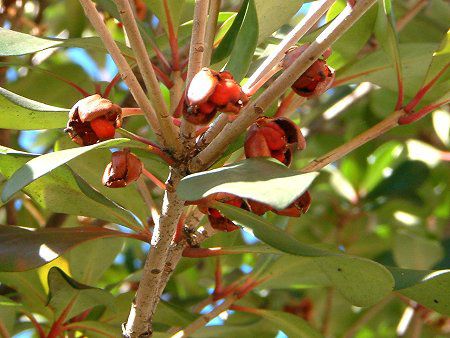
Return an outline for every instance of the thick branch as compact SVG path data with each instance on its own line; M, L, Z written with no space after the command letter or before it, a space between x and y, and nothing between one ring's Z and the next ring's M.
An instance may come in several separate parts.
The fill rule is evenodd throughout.
M275 80L273 84L259 96L256 100L252 100L243 110L235 121L226 126L222 132L201 152L194 158L189 169L193 172L200 170L210 165L223 151L226 147L249 127L264 111L273 102L288 88L294 83L297 78L309 68L316 59L354 24L377 0L359 0L352 10L348 5L339 15L315 40L285 72Z
M96 8L94 3L90 0L79 0L89 20L99 35L118 68L122 78L125 82L137 103L141 107L148 122L156 134L161 138L158 121L153 108L145 93L139 83L131 68L128 64L104 23L102 18Z
M190 46L189 59L186 83L188 86L194 75L201 70L203 63L203 55L205 47L204 43L208 10L209 0L196 0L195 5L191 42ZM183 119L181 127L181 137L182 137L184 146L188 149L192 147L195 136L195 125L192 124Z
M124 336L128 338L133 338L150 337L152 333L152 319L159 301L159 287L161 278L171 242L174 236L178 220L183 210L184 202L179 199L175 192L175 188L180 179L180 175L172 170L171 175L166 183L167 189L164 196L161 216L158 224L156 224L152 237L151 244L151 248L144 267L138 290L129 315L128 320L123 329Z
M128 0L114 0L117 6L132 49L135 54L137 63L141 73L148 92L156 107L156 114L166 146L171 149L180 151L180 143L178 142L177 131L168 112L168 109L163 96L155 73L144 43L139 31L133 12L133 10Z

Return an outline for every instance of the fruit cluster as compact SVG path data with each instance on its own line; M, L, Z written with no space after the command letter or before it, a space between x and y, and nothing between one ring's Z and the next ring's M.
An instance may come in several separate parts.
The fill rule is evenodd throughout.
M116 128L120 128L122 124L122 108L97 94L95 94L80 100L73 106L69 113L69 120L65 130L74 142L82 146L91 145L101 141L114 138ZM113 188L125 187L130 183L138 179L142 171L142 162L133 154L127 149L112 153L112 160L105 169L102 180L103 184L108 187Z
M322 58L315 61L294 83L291 87L294 92L303 97L307 98L320 95L330 88L334 80L335 76L334 70L327 65L326 60L331 55L331 49L327 49L322 55ZM283 68L285 69L289 68L294 61L306 50L309 45L307 44L298 47L290 48L286 53L283 63Z
M293 150L303 150L306 146L306 142L299 128L294 122L287 118L281 117L276 118L260 117L248 130L244 146L246 158L257 157L271 157L278 160L287 166L291 163L292 157ZM311 197L308 191L306 191L290 205L286 208L282 210L277 210L268 205L249 199L243 199L234 195L225 193L218 193L207 197L195 202L198 206L200 211L207 215L211 226L216 230L229 232L239 229L232 221L221 214L220 211L211 207L214 202L220 202L238 207L259 215L262 215L269 211L271 211L279 215L294 217L299 217L307 211L311 203Z
M217 72L208 68L203 68L200 72L195 75L188 87L186 94L185 105L183 111L183 117L192 124L199 125L203 125L209 123L214 117L218 111L228 113L237 114L248 101L248 97L242 90L240 86L229 72L225 71L221 72Z

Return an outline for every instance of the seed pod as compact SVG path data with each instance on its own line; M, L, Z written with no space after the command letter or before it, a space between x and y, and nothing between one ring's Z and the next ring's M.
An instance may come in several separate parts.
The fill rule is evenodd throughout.
M274 118L261 117L249 128L244 145L245 154L247 158L258 157L271 157L278 160L287 166L291 163L292 157L292 151L294 148L300 150L305 149L306 142L298 126L290 120L284 117Z
M251 212L260 216L264 214L268 211L272 211L272 207L266 204L249 199L248 198L247 202L249 206Z
M183 111L183 115L186 120L193 124L200 125L206 124L210 122L218 111L237 114L248 100L247 95L242 90L239 84L233 78L229 72L216 72L208 68L203 68L200 72L195 75L188 87L186 94L186 104Z
M294 217L299 217L303 214L307 212L310 206L311 202L311 197L308 191L304 192L299 198L286 208L282 210L273 210L276 214L285 216Z
M99 141L113 138L115 133L115 129L121 127L122 123L122 112L120 107L109 100L103 98L99 95L95 94L78 101L72 108L69 113L69 119L65 130L69 135L73 141L82 146L94 144Z
M291 88L299 95L305 97L319 96L327 90L331 86L335 76L333 68L328 67L325 60L331 55L331 50L329 47L322 55L322 59L317 60L295 81ZM310 46L306 44L299 47L293 47L287 51L283 63L283 68L286 69Z
M104 185L110 188L119 188L124 187L137 180L141 174L142 170L142 163L138 157L130 152L128 148L120 151L114 152L112 155L112 160L106 167L103 175L102 182Z

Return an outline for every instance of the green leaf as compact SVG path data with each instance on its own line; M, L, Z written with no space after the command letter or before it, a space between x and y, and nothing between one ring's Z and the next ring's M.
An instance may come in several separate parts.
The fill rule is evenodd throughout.
M130 214L112 203L108 207L93 200L83 193L93 189L85 183L81 185L80 179L76 179L71 170L65 166L61 166L52 171L48 174L41 177L23 188L23 192L30 196L40 207L46 210L74 215L80 215L97 218L129 226L130 224L141 225ZM0 146L0 172L5 178L9 178L21 167L36 155L17 151L12 149ZM80 189L80 185L83 187L84 192Z
M430 174L430 170L424 162L420 161L404 161L394 170L390 176L386 178L377 185L373 189L366 197L368 199L375 199L382 196L387 197L410 198L415 198L417 189L422 185Z
M426 76L424 80L424 84L427 83L435 77L444 67L448 67L450 58L450 31L447 31L439 47L433 54L433 58L431 62ZM450 76L450 72L447 71L447 76L441 78L441 81L447 80Z
M197 200L215 193L221 192L228 193L244 198L250 198L253 200L268 204L277 209L284 209L304 193L318 174L314 173L302 174L296 171L290 169L278 162L264 158L251 158L225 167L190 175L182 179L177 188L177 193L181 199L192 201Z
M105 187L101 181L104 169L111 160L111 152L107 149L98 149L86 153L81 157L76 158L68 162L68 166L85 181L102 195L115 203L114 208L118 205L124 209L128 210L138 217L142 222L150 216L150 212L136 186L132 185L119 189L113 189ZM55 151L77 147L68 137L61 137L55 145ZM136 153L141 159L146 167L147 165L144 156L148 154L146 151L142 150L141 153ZM152 161L151 163L152 167L147 167L153 171L156 164ZM104 203L97 199L97 202ZM108 204L112 204L109 200ZM91 196L91 198L96 199Z
M68 110L62 108L50 106L18 95L0 87L0 128L24 130L38 129L64 128L68 119Z
M386 170L392 169L392 166L394 166L398 160L403 150L403 145L399 142L395 141L391 141L385 143L374 151L367 159L368 164L364 179L360 185L360 189L365 193L370 192L384 177Z
M2 200L5 201L9 200L14 194L35 180L73 159L95 149L114 147L128 143L131 140L122 138L118 138L98 143L93 145L64 150L56 152L49 153L32 159L14 173L7 182L2 193Z
M444 254L443 249L439 242L434 240L428 239L414 234L406 233L405 231L397 233L394 241L393 254L396 264L402 268L422 270L430 269L431 268L442 259Z
M116 338L122 336L122 331L119 325L112 325L96 321L82 321L78 322L70 323L64 326L67 330L71 330L82 331L86 337L97 338Z
M245 16L239 31L236 37L229 61L225 67L225 69L231 72L237 82L241 81L247 73L249 68L257 45L258 37L258 19L254 0L249 0L247 4L247 8L245 12Z
M316 263L327 276L330 281L343 296L351 303L358 306L369 306L374 304L391 292L394 286L394 279L387 269L381 265L368 259L350 256L321 249L302 243L261 217L239 208L221 203L216 203L215 208L219 209L224 215L232 220L251 228L257 238L279 250L294 255L305 257L316 257Z
M49 299L48 306L55 312L55 318L57 318L65 311L65 318L69 319L92 307L100 305L110 306L114 300L113 296L107 291L81 284L68 276L60 269L56 267L52 267L48 273Z
M15 302L8 298L3 296L0 296L0 321L4 326L5 329L6 327L7 332L12 332L14 328L15 321L17 313L19 310L24 309L22 305L16 302Z
M332 55L326 60L333 68L338 69L347 64L352 64L352 60L356 57L358 53L366 44L372 35L377 14L377 10L376 6L373 6L356 22L352 26L349 30L340 37L332 46ZM338 16L338 15L347 5L347 0L339 0L335 2L327 13L326 17L326 21L329 22ZM302 41L303 43L309 40L310 36L306 36Z
M403 78L402 73L402 65L399 52L398 45L398 39L395 27L394 20L394 16L392 7L391 0L378 0L378 13L375 25L375 35L378 41L383 49L389 56L392 62L395 66L398 81L400 81L398 85L402 84Z
M336 81L338 84L353 83L358 83L366 81L371 82L381 87L388 89L393 92L397 92L397 80L394 66L384 51L380 50L369 54L358 61L350 63L339 71L337 73ZM403 77L409 80L404 82L405 97L413 97L422 84L432 58L432 55L438 45L431 43L406 43L399 45L403 73Z
M272 324L276 328L282 331L289 337L319 338L323 337L321 333L312 327L303 319L296 315L290 313L278 311L274 311L255 309L251 312L260 316L261 316Z
M92 227L50 228L33 229L14 226L0 225L0 271L23 271L32 269L43 265L55 259L67 251L87 241L102 238L123 236L121 232L99 227ZM85 256L84 252L79 258L81 262L91 259L91 256ZM98 260L92 260L91 264L98 264ZM86 249L93 251L89 243ZM97 244L101 244L96 240L92 245ZM75 252L80 253L80 250L86 250L82 249Z
M304 2L299 0L285 0L281 1L277 0L254 0L256 10L258 18L257 17L259 25L258 45L282 26L289 22L289 21L300 9Z
M245 17L249 4L249 0L244 0L238 13L233 22L231 26L218 46L214 51L213 56L212 54L211 64L217 63L223 60L228 57L231 53L235 44L238 35Z
M180 25L180 19L183 12L183 7L185 6L186 0L145 0L148 6L161 22L168 35L169 29L168 22L165 10L164 9L164 1L166 2L168 7L168 11L170 14L173 27L176 34Z
M124 240L120 238L102 238L100 239L83 243L77 247L71 250L67 256L72 277L84 284L93 285L98 281L103 274L112 264L117 255L122 251Z
M36 269L31 271L21 272L0 272L0 283L4 284L16 290L20 296L21 302L29 312L38 313L48 318L51 318L52 314L51 310L46 306L47 302L47 295Z
M11 30L5 29L0 27L0 56L16 56L34 53L50 48L61 47L77 47L103 51L107 52L99 37L92 37L68 39L42 38L27 34ZM130 49L120 42L116 42L121 50L124 56L134 59L134 55Z
M396 287L402 294L431 309L448 316L450 315L450 299L448 296L448 291L450 288L450 270L430 271L424 271L400 269L390 269L396 279L400 279L409 284L401 285L401 288Z

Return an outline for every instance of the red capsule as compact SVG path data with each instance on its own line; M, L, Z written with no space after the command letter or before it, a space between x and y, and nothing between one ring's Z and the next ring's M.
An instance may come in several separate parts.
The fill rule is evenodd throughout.
M119 188L124 187L137 180L140 176L142 172L142 163L138 157L130 152L127 148L113 153L111 162L106 166L102 179L102 183L106 186L110 188Z
M276 214L285 216L294 217L299 217L307 212L310 206L311 202L311 198L310 194L307 190L306 192L302 194L299 198L286 208L282 210L273 210Z

